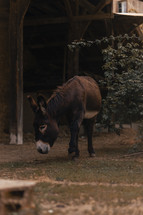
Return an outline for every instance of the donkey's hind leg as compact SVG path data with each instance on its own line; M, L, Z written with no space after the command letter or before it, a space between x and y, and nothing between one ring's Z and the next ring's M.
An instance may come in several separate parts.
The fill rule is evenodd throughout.
M93 129L95 121L95 118L91 118L93 119L84 119L83 123L84 125L85 131L87 135L88 143L88 151L90 156L93 157L95 156L95 152L93 146L92 139L93 133Z

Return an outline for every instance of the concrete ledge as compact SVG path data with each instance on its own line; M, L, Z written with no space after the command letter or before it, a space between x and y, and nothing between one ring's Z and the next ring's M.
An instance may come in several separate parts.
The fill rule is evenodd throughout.
M0 215L8 215L12 213L16 213L26 215L34 215L35 213L35 206L33 202L33 189L36 183L34 181L10 180L5 180L1 179L0 182Z

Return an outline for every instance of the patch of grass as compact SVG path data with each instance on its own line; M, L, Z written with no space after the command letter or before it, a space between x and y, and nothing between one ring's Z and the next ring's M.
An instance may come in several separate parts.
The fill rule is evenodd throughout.
M143 175L143 168L142 163L136 161L132 161L126 160L128 161L114 160L106 160L86 159L88 160L81 161L77 163L69 162L55 162L57 161L52 162L52 166L49 162L47 165L44 169L46 175L51 178L55 180L59 177L62 181L63 180L82 182L105 182L105 181L109 183L142 183Z
M37 179L41 176L46 178L46 177L50 178L54 180L61 181L65 180L75 182L105 182L113 184L116 183L127 183L131 184L134 183L138 183L142 184L143 180L143 167L142 163L134 160L108 160L89 159L85 160L81 160L77 162L69 161L64 161L58 160L35 164L37 163L10 163L0 164L0 173L1 177L5 177L11 175L12 178L19 179Z

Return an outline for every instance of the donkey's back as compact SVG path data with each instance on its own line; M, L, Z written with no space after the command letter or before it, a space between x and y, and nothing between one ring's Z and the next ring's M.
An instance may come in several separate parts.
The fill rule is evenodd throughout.
M78 105L81 103L84 109L85 113L84 118L92 118L97 115L100 110L101 104L101 96L99 88L97 83L95 80L88 76L75 76L75 77L69 80L66 84L65 89L68 93L68 98L70 98L73 105L74 104L76 103Z

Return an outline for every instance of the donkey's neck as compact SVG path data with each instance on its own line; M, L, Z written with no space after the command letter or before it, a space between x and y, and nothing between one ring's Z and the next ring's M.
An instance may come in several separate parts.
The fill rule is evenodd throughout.
M50 116L54 118L58 118L62 115L63 115L66 109L65 103L64 100L64 96L63 94L59 92L55 92L50 98L47 102L47 110Z

